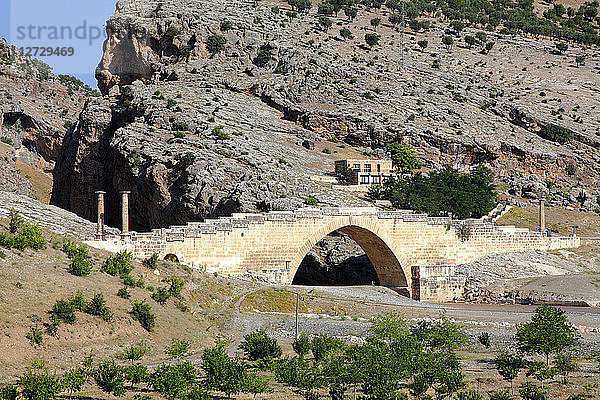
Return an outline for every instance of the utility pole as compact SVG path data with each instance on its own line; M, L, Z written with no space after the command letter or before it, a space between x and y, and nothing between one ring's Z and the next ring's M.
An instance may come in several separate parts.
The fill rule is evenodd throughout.
M297 291L296 296L296 303L295 322L295 335L296 341L298 338L298 319L299 301L299 294Z

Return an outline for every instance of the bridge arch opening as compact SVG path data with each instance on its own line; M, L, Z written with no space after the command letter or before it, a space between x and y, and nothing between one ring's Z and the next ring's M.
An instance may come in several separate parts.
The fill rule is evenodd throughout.
M293 284L308 285L340 286L345 285L382 285L392 288L405 296L410 296L407 277L406 277L400 261L383 239L370 230L354 225L349 225L328 233L314 243L310 242L309 247L294 273ZM344 254L350 256L344 258Z
M164 258L164 260L173 262L178 263L179 263L179 259L175 254L169 253Z

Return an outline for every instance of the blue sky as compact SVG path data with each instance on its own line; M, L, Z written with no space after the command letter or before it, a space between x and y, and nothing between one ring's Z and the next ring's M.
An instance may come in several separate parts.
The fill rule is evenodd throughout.
M9 43L26 49L30 46L32 55L36 51L35 47L44 47L46 52L52 48L52 55L42 55L39 48L37 57L51 66L56 74L69 74L77 77L92 87L96 87L96 82L94 78L94 71L100 60L102 53L102 47L105 37L105 22L114 13L116 0L0 0L0 37L6 38ZM55 55L60 52L64 55Z

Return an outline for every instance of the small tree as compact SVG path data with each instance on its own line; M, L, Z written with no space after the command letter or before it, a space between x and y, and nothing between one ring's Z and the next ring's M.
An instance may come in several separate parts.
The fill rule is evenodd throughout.
M421 52L423 52L428 45L428 41L425 39L421 40L420 39L417 43L421 49Z
M148 351L150 349L142 342L138 343L138 344L127 347L124 351L117 355L117 358L124 360L127 360L131 362L140 360Z
M27 400L54 400L63 389L60 379L56 375L49 372L43 363L35 364L27 368L27 372L18 379L17 383L21 390L22 397Z
M529 361L528 364L528 369L526 373L527 377L532 376L537 380L540 381L541 387L543 390L543 385L545 380L551 379L555 376L557 371L553 368L548 366L542 361Z
M340 37L341 37L346 40L352 39L353 37L352 33L351 32L348 28L342 28L340 31Z
M357 14L357 8L348 6L344 8L344 14L348 17L349 21L355 20L353 19L356 18Z
M442 44L444 44L447 50L450 51L454 43L454 40L452 36L448 35L444 35L442 38Z
M380 24L381 23L381 19L379 18L372 18L370 21L371 26L373 27L375 31Z
M207 49L211 55L212 56L213 56L221 52L225 49L225 45L228 41L221 35L216 34L209 36L206 43Z
M487 35L486 33L482 31L477 31L479 32L476 32L475 36L478 41L483 44L484 43L487 41Z
M523 400L546 400L546 396L544 392L537 386L531 382L526 382L521 384L519 388L519 394Z
M224 392L229 398L233 395L245 389L248 373L245 364L239 359L229 357L225 350L225 343L219 341L214 347L204 350L202 357L202 367L205 372L205 383L207 387Z
M133 319L139 321L142 327L149 332L152 332L155 326L155 316L152 312L152 309L150 305L145 303L145 301L135 301L132 305L132 309L130 313Z
M545 355L546 359L546 365L549 366L549 355L560 352L570 347L578 345L578 335L575 328L567 319L563 311L558 308L544 305L537 308L530 322L524 323L517 325L516 339L519 349L526 352Z
M476 42L476 38L470 35L466 35L464 38L465 43L467 44L469 49L473 48L472 47Z
M24 219L16 210L12 209L9 212L9 230L11 234L15 234L19 232L24 224Z
M564 42L558 42L557 44L556 42L556 47L560 54L563 54L568 48L568 44Z
M566 385L568 384L568 375L570 372L574 372L578 370L578 367L574 360L573 356L570 354L558 354L554 361L554 366L557 371L562 377L562 383Z
M478 340L484 347L489 348L490 344L490 337L488 332L483 332L478 336Z
M81 368L75 368L66 372L62 380L62 384L65 390L69 392L70 399L74 393L81 391L83 387L87 380L87 375L85 370Z
M240 347L245 353L249 360L254 361L265 359L274 359L280 357L282 353L282 349L274 338L269 337L264 329L259 329L244 336L244 340L241 342Z
M112 360L105 360L99 364L93 373L93 377L96 383L101 390L109 395L113 394L117 396L122 396L126 391L124 385L124 376L123 369Z
M152 256L144 260L143 260L142 264L148 268L154 270L158 267L158 254L154 253Z
M192 343L185 339L173 339L169 345L165 347L165 352L169 357L169 359L181 359L187 356Z
M387 149L390 155L394 168L399 171L404 173L408 172L412 172L413 170L421 168L422 164L417 158L413 150L409 147L403 144L396 142L387 144Z
M495 42L487 42L484 47L484 51L483 52L484 54L488 54L494 46Z
M295 352L301 357L303 357L307 355L311 349L311 343L309 337L304 333L301 334L301 335L294 339L292 343L292 347Z
M511 394L513 391L513 381L518 375L521 369L525 368L525 361L520 354L515 354L506 352L502 352L497 355L494 361L499 374L503 377L503 379L510 382L511 386Z
M378 44L380 37L375 33L368 33L366 34L365 35L365 41L371 48Z
M575 57L575 61L578 66L586 65L585 64L586 56L584 55L579 55Z
M323 15L319 17L319 24L324 31L327 31L333 24L332 20L328 17Z
M159 392L169 399L178 399L185 398L183 395L195 386L198 377L198 370L189 362L183 362L171 365L163 364L156 369L151 375L150 380L150 385Z
M256 374L248 374L243 391L252 394L255 400L258 394L266 393L268 389L268 384L266 380L260 376Z

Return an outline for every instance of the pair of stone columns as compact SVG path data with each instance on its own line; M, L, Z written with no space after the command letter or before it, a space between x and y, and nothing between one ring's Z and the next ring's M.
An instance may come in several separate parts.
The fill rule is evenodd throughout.
M103 191L97 191L98 200L97 213L98 211L97 220L97 227L96 240L104 240L105 236L104 231L104 195L107 193ZM121 191L122 219L122 230L121 235L125 236L129 234L129 197L130 191Z

